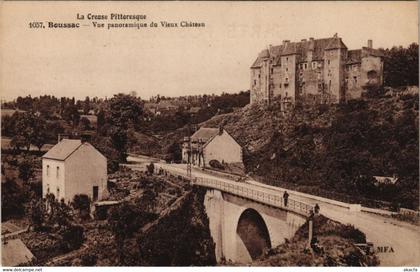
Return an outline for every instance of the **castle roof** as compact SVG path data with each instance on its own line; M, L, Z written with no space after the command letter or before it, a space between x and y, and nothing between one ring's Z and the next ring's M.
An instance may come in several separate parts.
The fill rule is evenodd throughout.
M364 55L368 55L378 57L384 57L384 55L382 51L377 49L367 47L363 47L362 50L362 54Z
M356 49L358 50L350 50L348 51L348 55L346 64L360 63L361 62L362 54L362 50L360 49Z
M340 38L336 36L334 36L329 42L325 49L325 50L340 49L347 49L347 48Z
M264 58L265 59L270 58L274 65L279 65L281 60L281 56L294 55L294 54L299 55L302 59L306 59L309 51L312 51L312 60L323 60L324 50L339 49L348 49L339 37L334 36L329 38L316 39L304 40L300 42L287 42L277 46L270 46L269 50L266 49L262 51L252 65L251 68L260 68Z

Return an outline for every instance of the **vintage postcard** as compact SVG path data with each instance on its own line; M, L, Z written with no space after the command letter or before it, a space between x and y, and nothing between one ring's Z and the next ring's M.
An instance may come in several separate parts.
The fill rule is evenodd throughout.
M0 6L1 188L1 261L3 267L30 267L41 270L53 267L170 267L201 266L212 267L263 266L278 267L398 267L399 271L417 271L420 264L419 187L419 96L418 1L257 1L253 2L27 1L2 1Z

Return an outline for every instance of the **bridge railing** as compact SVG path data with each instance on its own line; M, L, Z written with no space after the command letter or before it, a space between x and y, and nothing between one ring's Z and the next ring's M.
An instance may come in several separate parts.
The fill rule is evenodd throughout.
M285 206L284 199L282 196L272 193L270 193L256 189L247 187L240 184L233 184L225 182L220 180L197 177L192 180L193 184L220 190L235 195L254 200L258 202L262 203L287 210L290 210L303 215L309 215L311 210L313 209L313 206L307 204L293 199L288 198L287 206Z

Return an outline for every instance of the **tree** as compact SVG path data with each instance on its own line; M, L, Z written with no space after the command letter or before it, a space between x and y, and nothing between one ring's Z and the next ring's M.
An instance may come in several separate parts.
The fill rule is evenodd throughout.
M136 206L126 202L125 202L120 205L111 209L110 214L108 220L115 239L116 244L120 263L123 262L124 255L123 252L123 247L125 239L132 236L135 231L139 228L139 222L138 220L139 216L139 212Z
M13 218L20 217L25 214L24 204L28 199L28 195L25 187L21 187L17 184L15 180L10 178L6 177L5 182L2 182L1 187L1 208L2 220L7 220Z
M111 140L112 145L114 148L118 153L118 159L121 163L126 161L127 153L127 146L128 140L127 131L125 130L121 127L113 127L110 132Z
M62 237L64 245L63 245L66 251L69 251L74 250L80 248L83 243L84 238L83 233L84 235L84 229L82 226L78 225L67 225L61 232Z
M26 182L33 176L34 172L33 161L27 158L25 158L20 164L18 168L19 172L19 178Z
M89 96L86 96L83 106L83 110L84 114L88 114L90 109L90 100Z
M177 163L181 161L182 160L182 156L181 147L179 143L178 142L174 142L168 147L168 151L167 152L169 155L169 161L172 161Z
M82 130L90 130L91 128L91 124L89 120L90 119L85 118L87 117L82 117L79 122L80 128Z
M394 47L390 49L383 50L384 56L384 85L387 86L396 87L410 85L414 85L418 86L419 64L418 54L419 54L418 44L414 43L405 48L401 47Z
M72 206L74 209L79 210L79 212L81 219L88 219L89 217L91 200L90 199L87 195L83 194L77 194L79 195L75 195L73 199Z
M139 121L143 113L143 103L139 98L129 95L122 94L118 94L113 97L109 102L109 122L113 125L121 128L125 130L130 126L136 125Z
M66 105L63 112L62 117L65 120L70 124L71 123L74 129L74 127L79 124L80 115L76 106L77 105L71 104L70 105Z
M45 119L34 114L29 112L14 114L12 118L15 118L15 126L13 132L12 140L11 144L18 150L22 147L25 147L29 151L31 143L41 149L44 144L45 144L47 136L46 131L46 123Z
M35 200L34 198L31 202L29 210L30 216L31 225L35 231L42 229L45 219L46 213L45 204L42 199Z

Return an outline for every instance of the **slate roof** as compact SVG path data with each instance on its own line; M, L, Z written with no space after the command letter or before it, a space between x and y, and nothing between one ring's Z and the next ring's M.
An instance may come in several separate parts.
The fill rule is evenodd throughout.
M362 54L362 50L360 49L356 50L349 50L348 53L347 64L360 63L361 61Z
M325 50L341 48L347 48L346 46L339 37L331 37L329 38L316 39L310 40L306 40L298 42L289 42L281 45L275 46L271 46L269 50L266 49L262 51L252 65L251 68L257 68L261 67L263 59L270 58L273 62L274 66L280 64L281 56L296 54L300 56L301 60L306 60L308 52L312 50L312 60L322 60ZM270 54L267 57L267 51Z
M203 142L207 142L219 133L219 129L217 128L204 128L202 127L191 136L191 140L193 141L197 141L201 140Z
M2 241L2 251L1 249L2 255L2 266L16 266L30 262L34 257L34 256L31 252L26 246L20 239L11 239L13 240Z
M79 148L82 144L81 140L65 139L63 139L57 144L53 147L45 154L44 153L43 158L53 159L58 160L65 160L75 151Z
M363 49L363 53L367 54L368 55L379 57L384 57L384 55L382 51L377 49L366 47L361 48Z
M342 42L341 38L337 37L332 37L334 38L331 38L328 44L325 48L325 50L338 49L347 49L347 48L343 42Z

